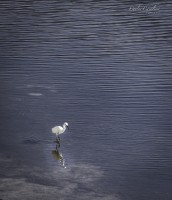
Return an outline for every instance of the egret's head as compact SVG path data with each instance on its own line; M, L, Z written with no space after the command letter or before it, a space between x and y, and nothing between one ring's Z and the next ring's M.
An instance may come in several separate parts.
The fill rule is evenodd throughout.
M67 122L65 122L64 125L65 126L68 128L69 126Z

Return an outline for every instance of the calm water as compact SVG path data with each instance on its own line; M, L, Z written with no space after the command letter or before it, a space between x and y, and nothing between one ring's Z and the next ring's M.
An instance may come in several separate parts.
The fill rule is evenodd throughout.
M9 1L0 1L0 96L0 186L0 198L4 200L16 200L20 199L29 200L37 199L45 200L49 199L56 200L172 200L172 149L171 145L172 139L172 47L171 32L172 26L171 15L172 5L169 0L162 3L155 1L139 1L140 7L137 1L90 1L59 1ZM51 128L55 125L61 124L66 121L69 123L70 129L67 133L61 136L61 146L57 152L54 137L51 133ZM156 5L157 10L153 14L139 8L145 6L149 9Z

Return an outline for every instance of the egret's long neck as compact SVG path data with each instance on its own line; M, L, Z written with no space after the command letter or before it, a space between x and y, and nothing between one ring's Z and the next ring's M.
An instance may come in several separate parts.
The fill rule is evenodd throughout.
M64 123L63 126L64 132L66 129L66 125Z

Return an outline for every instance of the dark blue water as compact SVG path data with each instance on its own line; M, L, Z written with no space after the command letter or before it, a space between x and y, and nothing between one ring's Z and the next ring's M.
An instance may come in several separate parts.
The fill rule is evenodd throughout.
M0 198L4 200L32 199L73 200L85 200L89 199L100 200L172 200L172 149L171 145L172 119L172 48L171 31L172 27L171 14L172 5L170 1L161 2L157 1L90 1L21 1L0 1L0 118ZM55 137L51 133L51 128L56 125L62 125L66 120L69 124L70 129L61 137L61 147L56 151ZM151 12L152 7L157 9Z

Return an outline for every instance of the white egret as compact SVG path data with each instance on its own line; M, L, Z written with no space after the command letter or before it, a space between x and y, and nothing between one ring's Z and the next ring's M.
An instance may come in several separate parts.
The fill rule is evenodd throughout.
M66 128L68 128L68 126L69 126L67 122L66 121L63 125L63 127L61 126L56 126L52 128L52 133L57 135L56 136L60 141L59 135L65 132Z

